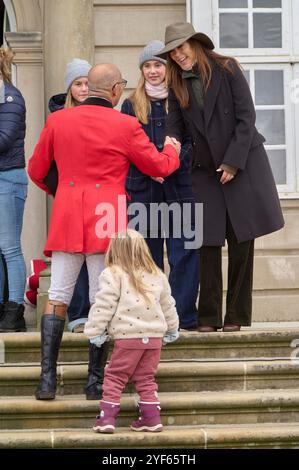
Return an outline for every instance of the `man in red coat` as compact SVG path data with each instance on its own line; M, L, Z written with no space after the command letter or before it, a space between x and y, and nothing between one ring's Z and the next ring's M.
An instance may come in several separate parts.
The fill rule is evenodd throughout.
M89 74L89 98L80 106L59 111L49 116L28 166L29 176L40 188L48 192L44 180L54 159L58 169L59 181L52 212L48 236L44 252L52 257L51 285L49 291L49 298L41 323L42 353L42 369L39 386L35 394L37 399L44 400L54 399L56 391L56 366L59 348L63 332L67 307L71 299L76 281L85 258L88 267L90 304L94 303L94 299L98 284L98 277L104 266L104 253L110 240L106 233L98 229L101 221L99 217L99 208L104 202L114 209L112 219L106 223L113 228L112 232L123 229L126 222L126 204L119 209L119 197L125 197L125 181L130 163L134 164L142 172L151 176L160 177L168 176L179 167L179 145L173 144L172 139L166 138L164 149L160 154L143 131L137 119L123 114L113 109L118 103L126 83L117 67L111 64L99 64L92 68ZM88 398L100 399L105 358L107 345L98 348L90 343L89 370L86 394Z

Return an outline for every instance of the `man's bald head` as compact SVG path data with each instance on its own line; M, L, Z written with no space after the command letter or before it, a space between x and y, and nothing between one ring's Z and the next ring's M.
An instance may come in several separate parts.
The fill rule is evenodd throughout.
M95 92L110 92L114 84L122 80L121 72L116 65L112 64L98 64L90 69L88 76L89 89L91 96Z

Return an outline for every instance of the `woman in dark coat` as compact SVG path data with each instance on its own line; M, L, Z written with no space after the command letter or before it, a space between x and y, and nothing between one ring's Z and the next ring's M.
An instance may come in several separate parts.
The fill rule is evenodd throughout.
M209 37L202 33L196 33L192 25L188 23L177 23L166 27L165 46L157 55L167 59L168 73L170 90L169 97L169 112L167 120L167 134L181 141L186 132L192 136L193 148L192 181L196 202L203 203L203 245L200 250L200 267L201 281L199 305L199 330L206 332L215 331L222 327L222 290L221 248L227 239L229 264L228 271L228 289L226 301L226 312L223 331L238 331L243 326L251 325L254 239L281 229L284 223L276 187L266 152L263 145L264 138L255 128L255 110L249 87L240 67L235 59L215 53L213 44Z

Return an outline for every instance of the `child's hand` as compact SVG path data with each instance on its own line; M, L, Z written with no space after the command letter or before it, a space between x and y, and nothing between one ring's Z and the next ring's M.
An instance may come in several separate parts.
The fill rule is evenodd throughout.
M169 343L173 342L179 338L179 333L176 329L176 331L167 331L164 337L163 338L163 343L164 345Z
M101 335L99 335L90 339L90 343L96 345L94 346L100 347L107 341L109 341L109 337L106 332Z

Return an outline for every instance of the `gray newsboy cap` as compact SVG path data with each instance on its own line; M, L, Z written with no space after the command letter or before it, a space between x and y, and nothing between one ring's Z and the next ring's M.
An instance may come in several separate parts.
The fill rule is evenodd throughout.
M144 62L152 60L158 61L164 63L162 64L166 64L166 60L162 58L157 56L156 54L164 48L165 46L163 42L158 40L153 40L147 44L141 53L139 57L139 65L140 69L141 69Z
M67 64L65 76L65 84L66 90L68 90L72 83L76 78L83 77L87 77L88 73L92 66L85 60L74 58L71 62Z

